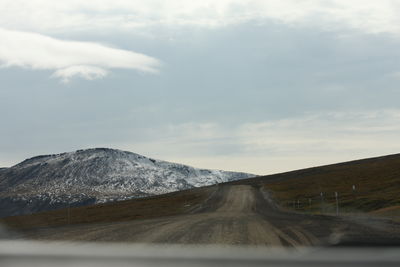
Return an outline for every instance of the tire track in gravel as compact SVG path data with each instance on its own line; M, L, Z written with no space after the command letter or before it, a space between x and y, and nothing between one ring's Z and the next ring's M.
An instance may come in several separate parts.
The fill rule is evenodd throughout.
M368 236L373 239L375 233L368 227L347 221L337 217L305 214L283 211L276 205L267 193L252 185L220 185L215 187L205 201L184 214L173 216L114 223L79 225L45 229L38 234L30 237L36 239L102 241L152 243L197 244L216 244L266 246L289 246L293 247L315 245L328 245L332 236L346 236L346 231L355 236Z

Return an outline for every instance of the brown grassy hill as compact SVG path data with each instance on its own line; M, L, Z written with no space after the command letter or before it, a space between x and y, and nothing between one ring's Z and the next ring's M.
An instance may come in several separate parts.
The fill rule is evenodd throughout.
M379 214L378 210L384 210L391 206L393 215L393 209L400 204L400 154L386 156L353 161L305 169L272 175L243 180L239 183L253 184L257 184L264 187L272 193L275 200L279 202L281 206L291 209L316 212L335 212L336 205L335 192L338 192L338 197L340 212L370 212L374 211ZM354 184L355 190L352 189Z
M273 198L284 208L307 212L320 213L335 213L335 199L334 192L338 192L340 212L371 212L378 215L399 215L400 199L400 154L392 155L305 169L278 174L247 179L229 183L233 184L248 184L264 188L272 193ZM46 212L23 216L17 216L5 218L0 221L11 227L20 228L27 228L53 226L69 224L116 222L175 215L190 211L192 207L202 203L214 191L217 186L209 186L152 197L106 204L96 205Z
M2 223L11 228L22 229L35 228L73 224L102 223L117 222L146 219L157 217L171 216L184 213L189 211L196 205L202 202L208 197L214 186L198 188L165 194L163 195L144 198L110 203L63 209L37 213L29 215L13 216L0 219L0 224Z

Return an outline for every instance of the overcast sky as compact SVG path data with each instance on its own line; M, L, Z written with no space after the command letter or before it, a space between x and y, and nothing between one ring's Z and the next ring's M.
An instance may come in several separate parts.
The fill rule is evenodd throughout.
M0 0L0 166L10 166L32 156L93 147L106 147L122 149L161 159L183 163L198 167L232 170L266 174L343 161L400 152L400 1L392 0L292 0L237 1L233 0L172 1L114 0L61 1L41 0Z

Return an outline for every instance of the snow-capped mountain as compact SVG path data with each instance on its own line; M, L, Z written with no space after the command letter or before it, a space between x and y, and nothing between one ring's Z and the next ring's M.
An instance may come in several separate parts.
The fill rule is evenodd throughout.
M33 157L9 168L0 169L0 217L30 213L60 208L70 205L75 206L85 205L166 193L181 190L252 177L256 176L251 174L216 170L199 169L180 164L153 159L129 152L119 150L103 148L97 148L65 153Z

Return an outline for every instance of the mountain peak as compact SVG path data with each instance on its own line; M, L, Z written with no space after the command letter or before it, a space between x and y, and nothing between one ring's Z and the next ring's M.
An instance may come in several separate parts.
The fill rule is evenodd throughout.
M57 207L65 205L73 199L72 203L85 203L89 200L95 203L99 203L165 193L241 179L256 176L251 174L202 169L195 168L185 165L153 159L131 152L107 148L91 148L57 154L43 155L30 158L10 168L0 171L0 209L2 199L7 198L7 201L25 201L35 199L58 204L53 206ZM41 211L35 207L33 211Z

